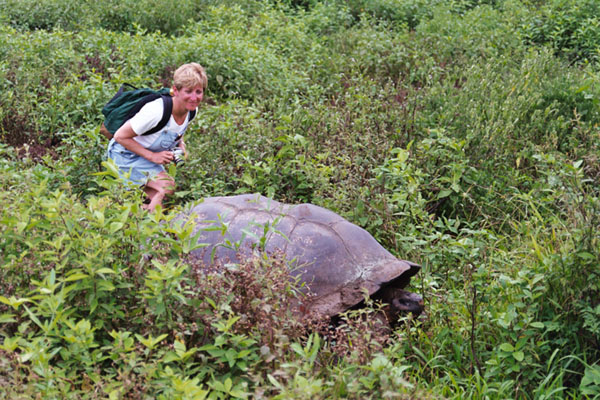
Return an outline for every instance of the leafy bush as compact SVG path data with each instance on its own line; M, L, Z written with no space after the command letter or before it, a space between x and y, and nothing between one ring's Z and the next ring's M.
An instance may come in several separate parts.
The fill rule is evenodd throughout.
M413 29L424 19L430 18L432 10L436 5L436 1L414 0L403 2L399 2L387 0L370 1L354 0L349 2L349 6L356 18L358 18L364 13L378 20L393 22L399 26L405 26L410 29Z
M600 8L597 2L588 0L584 1L553 1L543 4L540 11L530 15L522 24L524 40L528 43L536 45L549 45L557 54L566 56L570 60L574 62L588 61L595 62L599 61L598 45L600 41L600 21L598 17L600 13Z
M202 3L185 0L178 3L176 7L171 3L146 0L142 1L106 1L100 2L86 1L72 2L61 0L24 1L4 0L1 8L4 18L14 27L20 30L36 30L40 29L51 31L57 29L72 31L83 31L94 28L102 28L113 31L136 32L139 28L152 32L160 31L167 34L182 34L182 28L192 16L199 17Z

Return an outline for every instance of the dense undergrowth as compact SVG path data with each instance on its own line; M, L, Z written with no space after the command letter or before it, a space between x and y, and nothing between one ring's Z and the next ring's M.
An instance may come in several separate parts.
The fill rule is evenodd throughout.
M594 398L600 396L600 312L599 87L600 9L595 1L455 0L249 1L138 1L72 2L61 0L15 1L0 1L0 343L0 393L7 398L442 398ZM288 203L310 202L329 208L368 230L391 252L424 266L410 286L425 298L426 314L385 335L369 309L349 313L336 330L328 330L323 321L299 321L291 308L300 295L281 258L258 257L233 268L210 269L186 257L195 244L187 227L163 228L181 209L206 196L259 192ZM125 189L103 158L107 142L98 134L102 106L123 82L154 87L169 85L173 69L189 60L204 64L209 75L209 95L186 139L192 157L177 172L178 189L163 211L149 216L141 210L142 193Z

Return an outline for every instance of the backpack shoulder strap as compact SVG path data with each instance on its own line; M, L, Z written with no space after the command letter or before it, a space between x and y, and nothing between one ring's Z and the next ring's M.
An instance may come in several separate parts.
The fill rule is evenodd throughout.
M163 115L160 121L155 127L144 133L141 135L147 135L158 132L165 126L166 126L170 119L172 113L173 103L172 97L169 95L161 95L163 102ZM189 111L189 116L188 123L191 122L196 115L196 110Z
M172 113L173 103L171 95L160 95L163 101L163 114L161 119L155 127L144 133L141 135L147 135L155 133L161 130L165 126L166 126L170 119Z
M168 122L170 118L172 111L172 107L173 105L171 96L163 94L157 93L153 93L145 96L138 101L131 109L128 113L124 120L126 121L132 118L142 109L144 105L161 97L163 101L163 114L160 121L151 129L141 134L144 135L148 135L160 131Z

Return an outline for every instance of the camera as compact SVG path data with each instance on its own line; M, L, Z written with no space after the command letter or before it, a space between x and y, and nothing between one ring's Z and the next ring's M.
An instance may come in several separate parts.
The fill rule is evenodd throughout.
M174 148L176 149L172 149L173 157L173 162L178 166L183 164L185 160L184 159L184 152L183 150L179 148Z

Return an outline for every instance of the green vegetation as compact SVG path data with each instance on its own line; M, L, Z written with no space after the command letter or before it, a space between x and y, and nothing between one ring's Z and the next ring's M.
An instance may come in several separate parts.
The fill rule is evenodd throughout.
M575 399L600 398L600 7L595 0L425 0L151 1L0 0L0 397L75 399L378 398ZM189 227L163 228L179 211L205 196L258 192L288 203L310 202L329 208L368 230L391 252L424 266L410 286L426 300L426 313L418 320L409 319L389 336L377 331L370 309L349 313L335 331L325 331L321 321L298 322L289 304L298 293L281 259L260 256L224 273L207 273L187 255L194 245ZM178 189L162 211L150 216L141 210L142 194L124 187L103 157L107 143L99 133L102 106L123 82L154 87L169 85L174 67L192 60L205 66L209 75L208 97L186 140L192 157L177 173Z

